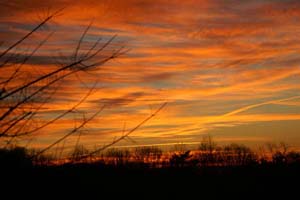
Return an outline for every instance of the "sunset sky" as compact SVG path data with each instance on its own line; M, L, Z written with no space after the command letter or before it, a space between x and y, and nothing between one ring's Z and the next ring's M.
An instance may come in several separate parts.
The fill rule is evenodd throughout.
M132 128L156 110L163 102L168 102L167 106L156 116L131 135L132 140L125 140L115 146L138 145L169 144L180 143L195 144L201 141L201 136L209 134L218 141L228 143L235 142L247 144L254 147L263 143L284 141L295 147L300 147L300 0L250 0L246 1L234 0L171 0L81 0L77 1L65 0L2 0L0 4L0 41L3 41L2 49L23 36L41 21L49 13L65 7L61 14L52 20L15 51L19 53L29 51L54 30L53 35L30 60L23 69L33 73L49 71L54 68L59 60L64 60L63 55L67 57L72 54L85 28L92 22L92 26L85 39L86 44L93 44L100 35L104 41L116 34L111 48L123 46L130 51L125 54L88 73L80 73L67 79L59 84L60 89L42 112L37 120L50 119L77 103L98 80L97 89L80 108L81 114L71 114L54 124L42 130L38 137L31 142L34 147L49 144L65 132L73 128L83 117L91 115L104 104L108 105L99 116L84 128L80 142L92 148L109 142ZM67 139L67 145L74 145L77 135ZM4 78L8 74L2 73L0 78Z

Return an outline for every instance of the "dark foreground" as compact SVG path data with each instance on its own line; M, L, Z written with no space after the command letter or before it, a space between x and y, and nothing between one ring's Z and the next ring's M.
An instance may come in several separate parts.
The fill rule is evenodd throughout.
M1 169L1 191L2 195L8 195L7 200L17 196L43 199L48 197L53 198L60 198L64 196L69 198L82 196L86 199L115 199L120 197L124 199L128 197L131 199L172 199L180 197L183 199L260 199L299 199L300 193L299 180L300 182L300 165L294 165L277 166L271 165L261 166L231 167L185 168L164 168L154 169L139 167L126 167L102 166L94 164L72 164L61 166L42 166L16 167Z

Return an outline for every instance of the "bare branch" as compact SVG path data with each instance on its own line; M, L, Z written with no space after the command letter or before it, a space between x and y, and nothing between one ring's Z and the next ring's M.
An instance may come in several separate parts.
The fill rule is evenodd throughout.
M0 137L2 137L6 135L6 133L18 123L24 119L32 113L30 112L27 113L26 112L23 116L16 120L11 124L10 125L10 126L1 133L0 132Z
M54 33L55 32L52 32L41 42L40 43L28 56L27 55L23 61L13 73L4 83L3 81L4 86L2 87L3 89L7 86L9 82L13 80L21 69L24 64L26 64L27 61L39 50L41 46L43 46Z
M31 134L36 132L46 127L51 124L55 123L58 120L62 118L66 115L70 113L71 113L84 102L85 102L88 97L92 94L92 90L93 91L96 85L94 85L94 87L92 87L82 99L71 108L66 111L63 113L59 115L53 119L38 127L30 131L23 133L17 135L20 136Z
M92 67L101 65L114 58L123 54L120 54L120 52L117 52L113 54L113 55L106 58L105 58L99 62L87 65L86 66L83 62L91 59L99 53L99 49L96 53L92 54L87 57L81 59L70 64L57 69L34 80L17 88L12 91L7 93L0 97L0 100L2 100L26 88L30 87L30 86L55 75L63 71L65 71L69 69L73 69L75 71L72 71L62 76L63 78L77 72L77 71L86 70L90 69ZM111 43L115 36L114 36L106 43L100 48L102 50L109 44ZM77 68L75 67L79 65L84 66L83 68ZM63 79L61 78L60 78L56 80L58 80ZM0 119L1 121L1 117Z
M35 32L43 26L49 21L56 16L62 12L65 8L62 8L58 10L44 19L43 21L34 28L24 36L0 54L0 58L1 58L5 55L11 50L20 44L29 37Z
M103 106L95 113L89 118L82 122L79 126L74 128L73 130L66 134L62 137L57 140L45 148L40 151L31 158L34 158L42 154L50 149L54 146L67 138L77 132L82 128L89 122L92 120L98 115L102 112L105 107L105 105Z
M165 102L152 114L142 121L136 126L125 134L120 137L119 138L114 140L110 143L104 146L93 151L86 155L84 155L79 159L82 159L90 157L112 146L117 143L126 138L135 131L143 125L148 121L154 117L166 106L168 102Z
M74 57L74 61L78 60L77 59L78 53L80 50L81 45L84 39L92 24L92 21L86 28L83 33L81 37L75 50Z

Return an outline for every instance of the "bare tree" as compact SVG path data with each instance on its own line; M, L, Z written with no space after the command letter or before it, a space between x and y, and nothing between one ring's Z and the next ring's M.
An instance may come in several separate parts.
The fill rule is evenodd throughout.
M86 101L96 88L96 81L92 87L88 88L86 94L75 104L68 109L50 119L44 120L40 123L36 123L35 119L40 114L51 99L55 99L55 94L60 88L58 84L71 76L81 72L88 72L100 67L107 62L124 54L127 50L122 46L114 47L112 44L117 36L113 36L105 41L100 37L87 49L82 48L85 39L92 24L85 29L74 50L74 53L64 60L64 63L60 63L50 72L35 74L27 69L26 74L22 70L27 62L34 56L42 46L46 44L48 40L55 32L51 32L27 54L17 54L16 49L22 46L23 43L31 38L33 34L40 30L46 24L55 17L62 13L63 9L61 9L48 16L29 32L11 45L5 48L2 46L2 52L0 52L0 138L1 146L11 144L14 140L23 138L34 135L49 125L54 123L77 110L82 103ZM44 152L68 137L76 133L97 116L104 109L105 104L87 118L82 119L81 123L75 127L69 132L49 146L41 151L39 154Z
M38 123L35 120L42 112L47 104L56 97L56 93L61 89L58 84L74 74L78 78L78 73L86 72L89 73L98 68L107 62L120 56L126 53L127 49L119 45L113 45L116 35L110 38L105 41L100 37L93 42L87 49L83 49L85 39L93 23L89 24L83 32L74 49L73 54L62 58L63 62L58 62L57 66L51 71L44 73L33 74L32 72L27 70L25 74L22 71L25 65L38 51L48 40L55 32L51 32L28 53L18 54L16 50L19 47L27 40L31 38L33 34L37 32L51 20L62 13L63 8L49 15L30 31L11 45L5 48L1 45L2 53L0 50L0 142L1 146L10 144L17 140L21 140L35 135L43 129L78 110L80 105L87 100L96 88L97 80L92 87L87 88L87 91L79 101L62 112L53 117ZM79 124L49 145L34 154L32 158L40 156L45 152L82 130L86 125L100 114L107 105L103 105L98 108L92 113L90 113L88 117L84 116ZM157 114L167 103L163 103L158 110L142 121L134 128L111 142L87 154L75 157L79 160L89 157L111 146L120 141L129 137L129 135Z

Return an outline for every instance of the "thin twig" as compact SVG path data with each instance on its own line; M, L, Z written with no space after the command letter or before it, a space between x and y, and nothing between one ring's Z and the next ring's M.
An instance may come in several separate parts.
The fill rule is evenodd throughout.
M40 151L36 154L31 157L34 158L42 154L50 149L54 146L67 138L77 132L82 128L89 122L102 112L105 107L105 105L103 106L95 113L88 119L82 122L79 126L75 128L71 131L48 146Z
M39 24L24 36L0 54L0 58L1 58L5 55L11 50L20 44L29 37L35 32L43 26L54 17L64 10L66 8L62 8L58 10L51 15L47 17Z
M135 131L148 121L158 114L167 104L169 102L165 102L152 114L142 121L136 126L125 134L120 137L119 138L114 140L110 143L89 153L89 154L81 156L80 159L84 159L92 156L104 150L117 143L126 138Z

